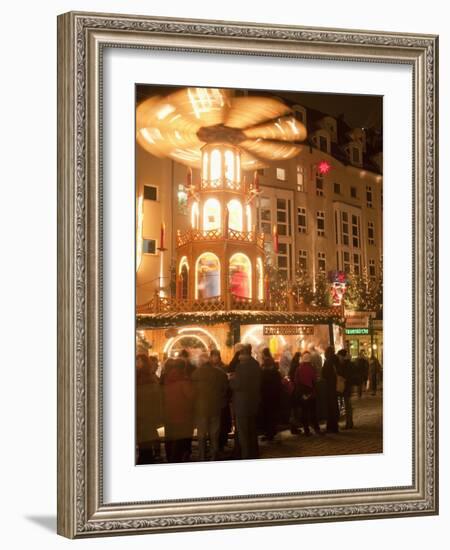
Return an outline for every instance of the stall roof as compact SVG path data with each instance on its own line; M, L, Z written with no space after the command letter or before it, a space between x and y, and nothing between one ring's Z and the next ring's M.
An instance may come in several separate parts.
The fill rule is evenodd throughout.
M183 312L174 312L147 314L137 314L137 329L146 329L167 328L173 326L179 326L196 323L206 324L210 325L227 322L235 322L241 325L252 324L326 324L331 323L343 325L344 323L340 308L325 308L312 312L294 312L272 311L241 311L237 310L225 311Z

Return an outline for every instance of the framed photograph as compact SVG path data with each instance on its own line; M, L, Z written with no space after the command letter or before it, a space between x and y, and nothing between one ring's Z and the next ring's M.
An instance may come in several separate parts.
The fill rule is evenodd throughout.
M437 155L438 37L426 35L70 12L58 17L58 533L71 538L111 535L438 514L437 321Z

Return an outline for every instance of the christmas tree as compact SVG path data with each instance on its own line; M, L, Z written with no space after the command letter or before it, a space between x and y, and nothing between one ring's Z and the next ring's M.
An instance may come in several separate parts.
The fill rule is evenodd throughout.
M314 293L311 280L311 277L309 273L299 265L297 265L294 282L293 280L292 290L298 303L303 298L303 303L307 305L311 304L314 298Z
M327 277L325 271L319 270L316 275L315 281L314 304L319 307L329 307L331 303L330 290L330 285Z

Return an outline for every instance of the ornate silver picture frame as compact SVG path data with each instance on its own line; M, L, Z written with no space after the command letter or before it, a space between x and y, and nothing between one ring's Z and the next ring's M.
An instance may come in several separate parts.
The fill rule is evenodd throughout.
M438 203L437 190L438 36L258 24L71 12L58 17L58 533L69 538L96 536L364 519L438 514L438 378L437 243ZM262 481L260 495L154 500L150 491L145 502L104 502L103 397L103 166L103 55L106 48L141 49L147 51L195 52L199 55L242 55L367 63L403 64L412 68L412 169L411 196L413 217L411 225L413 257L412 290L412 393L413 412L409 428L412 432L411 484L404 486L294 492L266 493Z

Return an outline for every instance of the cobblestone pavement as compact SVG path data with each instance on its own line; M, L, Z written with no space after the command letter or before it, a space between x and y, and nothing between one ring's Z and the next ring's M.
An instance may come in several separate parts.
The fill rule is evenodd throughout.
M353 409L354 428L350 430L344 430L345 421L342 417L339 423L341 431L337 434L315 435L313 429L309 438L302 434L293 435L288 428L278 433L273 441L264 441L263 437L259 437L260 458L277 458L323 456L358 454L379 453L383 451L382 427L382 395L373 396L366 393L359 399L355 394L352 399ZM234 442L231 436L220 460L235 460ZM195 437L192 446L192 461L198 461L198 445ZM156 463L165 462L164 445L161 445L162 456ZM325 423L321 423L321 428L325 431Z
M350 430L342 430L337 434L315 435L313 431L310 437L302 435L292 435L289 430L281 431L272 442L260 441L260 458L301 457L377 453L383 452L382 433L382 399L380 395L374 396L364 394L362 398L354 396L352 400L353 408L354 428ZM340 429L345 425L345 421L341 418ZM326 427L321 423L322 428Z

